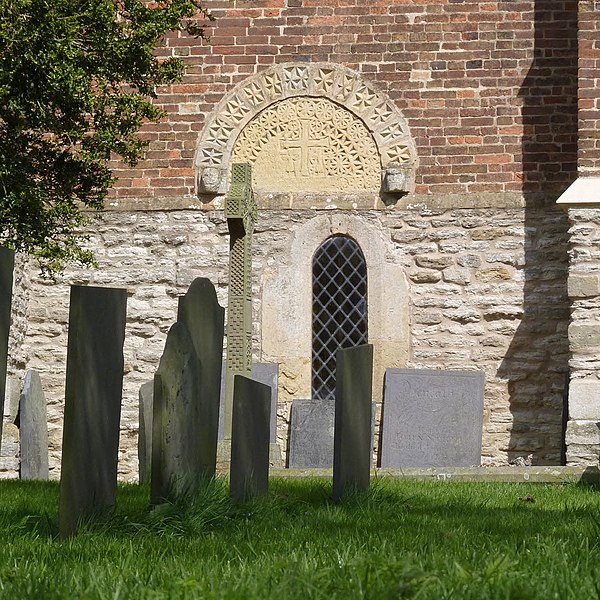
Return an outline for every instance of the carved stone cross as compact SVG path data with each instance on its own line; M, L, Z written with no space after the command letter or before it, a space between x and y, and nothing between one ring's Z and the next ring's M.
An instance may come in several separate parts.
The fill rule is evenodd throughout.
M311 120L302 120L301 131L298 139L290 140L285 140L281 142L281 148L288 151L297 151L293 154L290 152L290 157L294 165L294 172L295 176L308 177L316 173L311 173L311 163L314 162L320 172L319 175L325 175L323 155L324 149L330 145L329 139L317 139L312 136L310 130L311 124Z
M225 202L225 210L230 236L229 292L228 307L226 378L226 391L224 413L224 439L231 439L233 392L233 382L235 374L251 377L252 353L252 304L251 281L252 262L251 251L252 234L257 220L257 208L253 197L251 165L238 163L232 165L232 176L230 190Z

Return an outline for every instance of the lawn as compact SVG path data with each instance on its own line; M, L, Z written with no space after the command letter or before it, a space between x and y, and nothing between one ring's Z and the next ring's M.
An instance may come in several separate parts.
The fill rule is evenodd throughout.
M559 485L439 482L375 479L369 492L351 496L339 505L331 503L331 482L324 479L271 479L269 499L244 506L230 504L226 480L220 480L197 496L190 508L168 503L150 511L148 487L129 485L119 487L117 513L109 519L85 524L76 538L64 542L57 539L58 484L54 483L0 481L0 598L158 599L163 598L322 599L453 598L459 599L508 598L600 598L600 491L584 484Z

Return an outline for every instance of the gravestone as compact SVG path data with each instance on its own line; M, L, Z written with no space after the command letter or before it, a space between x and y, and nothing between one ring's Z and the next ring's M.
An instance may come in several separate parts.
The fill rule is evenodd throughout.
M333 468L335 408L335 399L305 400L293 400L292 404L288 464L289 468L320 468L329 469ZM373 402L371 410L372 415L371 424L371 447L373 447L376 406Z
M221 378L223 358L224 322L225 311L218 302L215 288L208 278L195 278L184 297L179 298L178 313L177 321L185 324L189 332L200 363L201 379L203 395L215 400L205 407L212 422L217 415L213 414L216 408L218 415L218 404L220 396Z
M234 378L236 374L251 377L252 353L252 254L251 247L253 230L257 219L257 209L252 190L252 177L250 164L232 164L231 187L225 202L225 210L230 236L230 251L228 308L226 392L224 414L224 439L231 440Z
M347 490L368 490L370 483L370 473L372 458L372 439L371 435L372 403L373 345L366 344L355 347L338 350L336 358L335 423L334 436L333 495L334 501L339 501Z
M2 438L2 424L4 413L8 351L8 343L11 315L12 293L14 265L14 251L8 248L0 247L0 443Z
M59 533L64 538L75 535L80 519L114 507L116 499L118 448L123 374L123 348L125 332L127 292L123 289L71 286L66 380L59 511Z
M154 381L143 383L139 391L139 422L138 445L139 481L141 484L150 483L151 465L152 441L152 421L153 403Z
M271 393L269 386L240 375L235 375L234 386L230 473L230 495L236 502L244 502L253 497L266 496L268 491L269 457L269 440Z
M270 444L275 444L277 439L277 414L278 392L278 363L253 363L251 371L252 379L271 387L270 439ZM220 396L219 429L218 440L224 439L224 423L226 366L224 366L222 372L222 376Z
M324 399L320 400L293 400L291 412L291 423L289 449L289 468L333 468L334 435L335 400Z
M198 278L191 285L185 296L180 298L177 321L169 331L164 352L154 380L153 397L151 486L152 502L157 503L173 495L197 490L201 482L214 477L216 468L217 439L223 346L223 336L224 310L218 304L214 287L208 279Z
M386 372L383 410L381 464L385 468L414 467L465 467L480 465L483 418L484 390L484 373L475 371L389 369Z
M49 479L47 414L46 401L43 391L39 374L35 371L29 370L25 376L23 389L20 395L19 406L20 471L20 478L24 480L45 480Z

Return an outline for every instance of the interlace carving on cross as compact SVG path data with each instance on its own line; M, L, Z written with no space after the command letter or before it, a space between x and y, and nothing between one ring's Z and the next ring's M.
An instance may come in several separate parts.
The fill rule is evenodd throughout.
M250 164L246 163L234 163L232 166L231 182L230 189L225 201L225 217L228 219L242 219L245 234L252 233L255 225L258 219L258 212L252 188L252 169Z
M234 163L232 167L232 173L230 190L225 202L225 216L227 220L230 238L229 292L228 297L226 392L224 412L224 439L231 439L234 375L251 376L252 354L252 235L258 217L258 213L252 189L252 176L251 165L244 163Z

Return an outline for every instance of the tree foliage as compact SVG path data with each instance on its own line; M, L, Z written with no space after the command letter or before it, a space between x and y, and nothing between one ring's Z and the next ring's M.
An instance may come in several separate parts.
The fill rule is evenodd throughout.
M134 164L142 156L145 146L138 133L143 122L160 120L162 113L152 102L155 86L175 81L182 75L182 61L175 57L160 59L155 52L167 33L178 31L201 37L205 34L197 19L213 17L195 0L165 0L151 4L142 0L0 0L0 243L39 256L43 269L57 271L69 260L92 265L94 256L82 246L81 226L86 222L90 210L100 210L113 180L108 160L115 153L129 164Z

